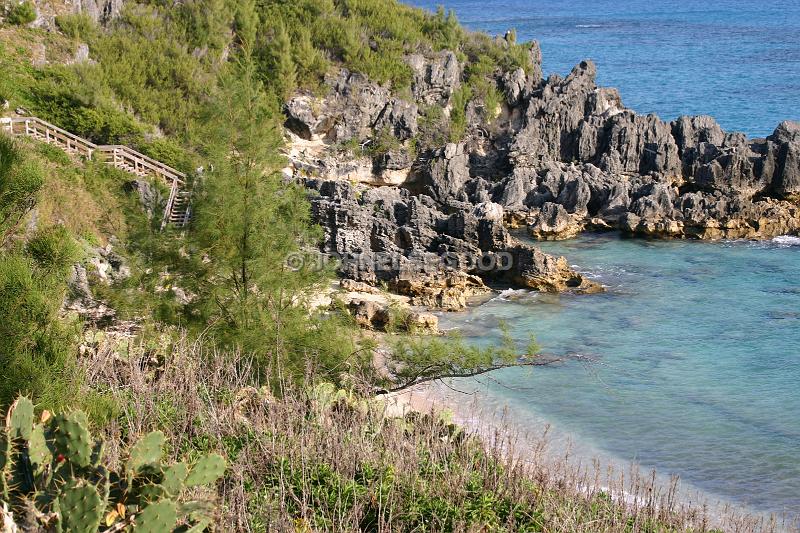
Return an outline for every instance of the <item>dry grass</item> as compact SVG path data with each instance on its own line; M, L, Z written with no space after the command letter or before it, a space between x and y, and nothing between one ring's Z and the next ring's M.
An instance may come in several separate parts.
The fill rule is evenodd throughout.
M157 347L130 346L126 357L120 357L105 344L84 357L88 387L115 401L120 413L106 428L111 460L117 460L121 443L156 428L168 433L173 458L214 449L228 455L231 467L217 491L221 507L218 528L224 531L534 531L560 532L643 531L710 531L712 526L708 510L680 502L674 484L661 488L652 476L607 474L598 464L585 469L545 459L540 448L523 447L509 432L499 431L476 438L433 416L415 414L401 418L389 416L385 404L343 392L337 400L329 389L285 386L279 396L250 382L250 363L246 357L214 352L180 338L174 345L168 339ZM756 517L738 515L728 508L719 517L726 532L777 531L777 525Z

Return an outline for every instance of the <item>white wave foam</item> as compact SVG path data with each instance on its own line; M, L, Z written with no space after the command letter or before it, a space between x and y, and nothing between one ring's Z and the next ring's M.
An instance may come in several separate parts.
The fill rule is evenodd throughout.
M600 28L604 27L600 24L579 24L574 27L578 28Z
M507 301L520 299L530 292L524 289L512 289L510 288L500 292L496 299Z
M800 246L800 237L795 236L791 236L785 235L787 236L779 236L772 239L772 242L780 246L791 247Z

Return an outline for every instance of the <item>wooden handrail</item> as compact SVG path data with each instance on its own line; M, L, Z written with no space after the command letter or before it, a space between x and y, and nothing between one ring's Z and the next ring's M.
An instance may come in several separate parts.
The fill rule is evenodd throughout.
M80 137L36 117L1 118L0 128L5 129L11 134L39 137L44 137L44 142L56 144L68 152L78 152L90 159L94 159L95 154L102 154L107 163L137 175L154 174L165 179L170 187L170 191L162 221L162 228L172 221L175 207L175 200L181 188L185 183L186 175L179 171L161 162L124 145L97 145L86 139ZM189 206L181 204L178 212L182 215L180 221L176 221L180 227L187 223L190 211ZM15 130L15 124L24 124L24 131ZM185 208L185 214L180 210Z
M169 166L143 154L124 145L101 145L96 148L98 152L114 154L115 152L120 155L138 163L154 171L180 183L183 184L186 177L185 174Z
M86 139L82 138L67 131L43 120L36 117L17 117L11 118L12 130L14 124L28 124L32 123L57 132L71 140L93 150L98 149L97 145Z
M31 126L46 135L54 132L64 137L68 140L84 148L87 155L91 158L93 152L97 151L105 153L112 153L116 152L146 167L151 170L172 180L178 180L182 185L185 181L186 175L178 170L124 145L97 145L86 139L82 138L52 124L36 117L15 117L11 119L11 132L14 133L14 124L25 124L27 128ZM38 130L43 127L44 131Z

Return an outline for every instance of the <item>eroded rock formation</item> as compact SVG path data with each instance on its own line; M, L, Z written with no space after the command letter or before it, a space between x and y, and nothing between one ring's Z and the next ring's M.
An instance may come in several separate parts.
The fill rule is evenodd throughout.
M800 124L785 121L767 139L749 139L742 134L725 132L710 116L683 117L668 123L653 115L639 115L625 107L617 90L596 86L594 64L584 60L567 76L541 77L541 52L534 42L530 50L532 69L493 73L492 81L504 98L498 114L476 100L466 104L467 133L461 141L415 150L424 108L441 106L445 123L453 105L453 94L464 81L464 68L452 52L410 55L407 60L414 74L411 89L402 97L360 75L343 70L328 79L329 94L324 99L300 94L286 104L286 126L292 141L288 174L311 188L314 216L325 230L325 251L344 257L340 273L347 278L374 284L382 282L420 304L455 309L494 282L550 291L593 291L599 288L569 268L564 258L553 258L512 237L507 227L525 227L534 239L570 238L588 228L617 229L627 233L676 238L768 238L800 230ZM390 148L376 151L369 148L387 133L395 140ZM359 147L359 156L340 150L347 144Z

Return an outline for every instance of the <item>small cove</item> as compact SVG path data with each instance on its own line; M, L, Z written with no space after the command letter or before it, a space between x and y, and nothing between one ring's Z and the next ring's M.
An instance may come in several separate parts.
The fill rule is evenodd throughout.
M512 422L521 426L546 421L584 446L622 462L637 461L644 469L655 468L663 475L675 475L711 496L762 512L800 514L800 395L796 394L800 373L800 239L788 237L766 242L730 242L652 241L620 238L617 234L590 234L570 241L540 244L545 252L565 255L573 266L607 286L607 293L596 295L553 295L507 290L490 301L467 312L441 316L443 328L459 328L467 339L476 343L497 342L499 322L507 322L514 337L522 344L534 333L546 354L578 354L594 361L590 363L577 359L533 371L513 369L498 372L480 385L482 403L489 408L508 407Z

